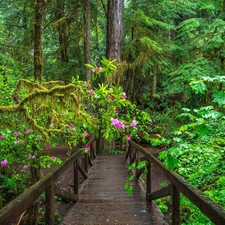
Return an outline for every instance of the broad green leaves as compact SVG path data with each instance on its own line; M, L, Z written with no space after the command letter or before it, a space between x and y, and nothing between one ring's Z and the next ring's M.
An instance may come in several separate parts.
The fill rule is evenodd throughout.
M214 93L213 96L214 97L213 102L215 102L219 104L219 105L223 105L224 107L225 103L225 92L219 91L218 91Z

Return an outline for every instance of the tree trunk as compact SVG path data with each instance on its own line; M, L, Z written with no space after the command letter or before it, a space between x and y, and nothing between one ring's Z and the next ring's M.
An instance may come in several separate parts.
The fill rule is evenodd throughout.
M35 7L34 12L35 16L34 23L34 79L35 81L39 81L41 84L42 76L43 63L42 48L42 32L43 18L45 10L46 4L46 0L36 0L35 3Z
M97 153L100 154L112 154L115 149L115 139L114 139L110 142L106 140L103 136L101 132L99 132L99 136L97 142L97 147L96 145Z
M124 30L123 22L124 4L124 0L108 0L107 11L107 34L106 53L106 57L109 59L117 59L117 63L121 61L121 47L123 38ZM100 132L98 143L98 148L97 148L100 154L107 154L105 153L112 154L115 149L115 139L114 139L110 142L109 142L103 137L101 133ZM112 78L112 83L116 78L116 74L114 74Z
M121 61L121 47L123 39L124 31L123 19L124 7L124 0L108 0L108 8L107 27L107 32L106 55L108 59L117 59L117 63Z
M56 3L56 16L58 23L58 27L57 25L59 36L60 51L61 61L63 62L69 63L68 48L67 40L66 27L66 19L63 19L65 15L64 14L64 0L57 0Z
M84 15L85 36L84 39L84 63L87 64L91 64L91 58L90 41L90 29L91 13L90 0L85 0L83 1ZM85 68L85 76L86 80L91 80L91 72L90 68L86 67Z
M157 65L155 64L153 68L153 77L152 92L152 100L154 100L156 94L157 82Z

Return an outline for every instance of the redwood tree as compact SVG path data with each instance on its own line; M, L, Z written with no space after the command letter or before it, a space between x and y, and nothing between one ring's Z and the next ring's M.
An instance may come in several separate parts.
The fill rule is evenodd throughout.
M42 30L43 20L46 4L46 0L37 0L35 1L34 14L35 17L34 22L34 77L35 81L39 81L41 84L42 76L43 63L42 48Z
M124 0L108 0L108 4L107 13L108 14L107 19L107 36L106 55L108 59L117 59L117 62L121 61L121 47L123 39L124 29L123 21L124 5Z
M84 45L84 64L90 64L91 62L91 58L90 41L90 29L91 17L91 13L90 0L85 0L83 1L84 17L84 26L85 30ZM91 70L87 67L85 67L85 76L86 80L91 80Z
M107 11L107 34L106 53L106 57L111 60L116 59L118 63L119 62L121 61L121 49L123 37L124 29L123 22L124 4L124 0L108 0ZM100 153L111 153L114 151L115 147L115 139L113 139L110 143L102 137L101 132L100 135L98 142L98 148ZM117 79L116 78L117 74L113 74L112 81L110 81L110 83Z

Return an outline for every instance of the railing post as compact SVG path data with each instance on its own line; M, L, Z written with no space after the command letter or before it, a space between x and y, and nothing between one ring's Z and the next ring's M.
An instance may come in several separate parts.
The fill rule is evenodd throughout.
M52 185L47 188L45 192L46 198L46 225L54 225L54 182Z
M74 165L74 195L75 193L78 197L79 189L79 180L78 165L78 160L79 159L75 160Z
M146 199L148 199L148 195L152 194L151 193L151 163L152 162L148 161L147 168L146 183Z
M88 166L89 160L88 162L89 158L88 160L88 155L86 152L84 156L85 157L84 162L85 166L84 164L85 170L85 172L88 173Z
M178 189L172 184L171 186L171 190L172 204L172 224L175 225L180 225L180 193Z
M128 147L126 155L126 159L130 158L129 159L130 161L131 155L130 157L131 153L131 147L132 149L131 144L132 143L128 142Z

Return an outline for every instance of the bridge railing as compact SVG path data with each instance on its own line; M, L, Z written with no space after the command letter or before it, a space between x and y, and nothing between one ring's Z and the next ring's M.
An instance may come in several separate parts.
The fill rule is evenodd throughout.
M134 162L138 162L141 160L148 160L149 163L147 164L148 170L146 177L146 200L150 201L167 196L171 195L172 199L172 225L180 225L180 193L187 197L191 202L201 210L203 214L207 216L211 221L217 225L225 225L225 210L219 205L214 202L208 197L205 195L198 189L188 182L181 176L175 172L171 170L166 168L155 156L143 147L139 145L133 141L129 141L129 145L126 154L126 158L129 159L130 165ZM152 165L159 170L170 183L169 185L157 191L151 192L151 167ZM139 178L142 172L141 170L135 170L136 178ZM141 155L145 158L139 156Z
M86 144L91 146L90 154L84 154L80 152L76 152L61 165L46 175L36 183L4 207L0 211L0 225L10 225L20 218L29 207L38 199L41 194L45 192L46 198L45 214L46 218L46 225L54 225L54 201L55 187L55 183L60 176L73 164L74 178L74 193L72 197L74 201L78 201L79 195L80 178L79 171L86 179L88 176L88 172L89 166L92 166L92 159L96 157L96 150L94 147L95 139L93 138ZM81 159L83 159L85 163L80 163Z

